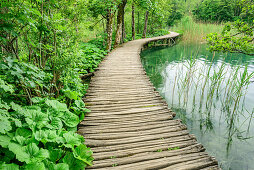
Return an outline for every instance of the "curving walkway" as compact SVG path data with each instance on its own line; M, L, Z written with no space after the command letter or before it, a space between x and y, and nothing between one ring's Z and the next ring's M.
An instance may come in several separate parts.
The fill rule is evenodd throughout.
M86 141L85 143L93 149L95 161L92 167L86 169L124 169L128 170L149 169L168 169L172 170L189 169L219 169L217 161L206 153L204 147L200 144L198 144L194 136L189 134L185 125L182 124L180 120L173 120L175 113L169 110L166 103L155 90L145 73L141 63L139 54L143 46L149 42L166 39L178 36L177 32L165 36L131 41L124 44L110 53L101 64L91 81L89 89L84 102L91 111L80 125L79 133L83 135Z

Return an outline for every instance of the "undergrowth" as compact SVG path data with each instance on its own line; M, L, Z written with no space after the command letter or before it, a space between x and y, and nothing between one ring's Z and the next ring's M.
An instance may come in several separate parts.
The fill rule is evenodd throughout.
M47 64L43 70L33 64L26 61L19 61L11 56L1 54L0 63L0 169L32 169L83 169L88 165L92 165L93 158L91 149L85 146L83 137L76 133L78 124L83 120L85 115L89 110L85 108L82 98L88 86L88 85L81 82L80 75L93 72L106 54L104 50L97 47L99 41L93 41L89 43L81 43L78 50L70 52L64 51L65 58L52 58ZM55 67L50 67L53 62Z

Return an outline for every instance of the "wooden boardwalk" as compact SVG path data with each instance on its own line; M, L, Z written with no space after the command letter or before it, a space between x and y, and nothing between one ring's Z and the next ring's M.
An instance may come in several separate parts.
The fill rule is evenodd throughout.
M116 49L111 52L100 65L91 81L89 89L85 99L87 106L91 111L80 125L79 131L84 137L88 146L92 148L94 159L94 165L86 169L124 169L128 170L149 169L168 169L172 170L193 169L219 169L217 161L206 153L204 147L200 144L198 144L194 136L189 134L185 125L182 124L180 120L173 120L175 113L168 109L167 105L157 92L155 92L153 87L145 73L141 63L139 54L143 46L149 42L177 37L178 34L172 33L166 36L131 41Z

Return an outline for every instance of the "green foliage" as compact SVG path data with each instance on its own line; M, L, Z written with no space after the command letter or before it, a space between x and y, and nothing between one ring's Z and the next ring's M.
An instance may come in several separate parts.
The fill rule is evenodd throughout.
M168 30L164 29L157 29L155 30L154 31L154 32L151 36L151 37L156 36L161 36L166 35L170 33Z
M1 106L0 110L1 114L0 149L1 156L0 167L11 166L15 166L9 163L15 163L23 168L28 168L41 167L41 169L55 167L52 169L63 167L68 169L72 167L73 162L82 169L87 165L91 165L93 159L91 150L83 144L84 140L83 137L75 133L74 129L80 121L78 117L68 109L66 104L58 102L57 100L52 100L36 97L38 98L33 98L34 105L30 106L22 106L12 102L8 104L1 100ZM75 101L76 105L81 108L85 104L80 101ZM65 159L67 157L71 158L73 160Z
M224 28L221 35L217 33L212 33L207 36L207 40L210 45L209 49L212 51L230 52L237 53L242 53L250 55L254 55L253 38L253 26L250 25L239 20L232 24L227 24Z
M81 98L84 94L88 86L81 81L80 75L92 72L106 54L102 47L103 45L101 39L94 40L90 43L82 43L80 37L81 31L78 31L84 13L78 11L84 7L85 1L82 0L78 1L18 1L4 1L1 5L1 10L0 43L2 50L0 54L0 169L84 169L87 165L91 165L93 160L91 150L85 146L83 137L76 133L78 124L84 119L85 113L89 112Z
M254 55L253 39L254 23L254 3L251 1L245 0L241 0L240 5L242 8L239 15L240 15L241 19L236 20L234 23L230 23L226 24L221 34L215 33L210 34L207 36L207 40L210 46L209 48L211 52L212 51L230 52L235 53L243 53L249 55Z
M193 11L193 13L196 19L204 21L220 22L225 21L230 21L234 20L234 9L236 8L236 4L234 2L227 0L205 0L200 2Z
M94 44L90 43L81 43L80 46L80 55L78 58L76 63L77 65L75 66L77 71L81 74L86 74L94 71L94 67L95 69L107 53L99 48ZM98 43L98 40L97 42L93 41L94 43Z
M172 4L171 11L170 9L170 14L168 16L167 22L168 26L172 26L176 24L176 22L180 20L184 15L184 12L182 6L184 4L182 4L177 1L173 1Z

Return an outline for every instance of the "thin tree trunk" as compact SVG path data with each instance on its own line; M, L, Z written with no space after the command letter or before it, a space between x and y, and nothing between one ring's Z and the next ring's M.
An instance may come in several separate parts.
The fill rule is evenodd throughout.
M140 34L140 12L138 10L138 20L137 33Z
M123 23L124 10L127 0L122 0L122 2L123 3L119 4L118 8L117 23L117 27L115 40L114 47L116 47L121 43L122 31L122 25L123 27L122 21Z
M125 18L123 14L122 23L122 30L121 43L124 43L124 39L126 38L125 25Z
M113 23L114 13L113 14L112 10L108 10L107 21L107 43L106 50L110 51L111 50L112 40L113 27Z
M146 37L147 29L148 19L149 11L146 11L145 18L145 23L142 37L145 38Z
M121 43L124 43L124 39L126 38L125 25L125 12L123 8L123 10L124 14L122 18L122 32ZM126 4L127 2L127 0L123 0L125 1Z
M132 40L135 40L135 7L133 2L132 5Z

